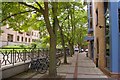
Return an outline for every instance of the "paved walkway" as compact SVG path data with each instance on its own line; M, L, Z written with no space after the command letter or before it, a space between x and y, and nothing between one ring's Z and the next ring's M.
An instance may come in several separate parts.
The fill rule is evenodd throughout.
M95 65L92 60L91 60L87 57L86 56L84 52L82 53L77 53L77 52L72 56L74 57L68 57L68 63L70 64L61 64L59 68L57 70L58 75L61 75L65 77L63 78L107 78L107 76L103 74L100 70L101 69L96 68ZM15 78L40 78L45 74L39 74L35 72L25 72L16 76L13 77Z
M75 53L73 57L74 58L68 58L69 62L71 62L71 65L65 65L67 66L63 65L58 69L58 73L60 74L64 74L62 73L66 74L66 78L107 78L107 76L103 74L103 73L100 69L96 68L96 67L92 60L87 57L86 56L84 52L82 53Z

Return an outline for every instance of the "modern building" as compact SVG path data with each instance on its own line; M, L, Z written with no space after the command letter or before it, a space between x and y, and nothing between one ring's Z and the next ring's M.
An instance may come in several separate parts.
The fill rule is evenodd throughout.
M10 26L6 25L2 27L1 26L1 30L4 32L0 35L0 47L8 45L13 45L26 44L26 45L30 44L30 43L35 41L39 39L39 31L37 30L32 30L28 32L23 32L15 31L11 28L8 27Z
M112 77L118 78L119 77L120 79L120 25L119 21L120 11L120 2L114 2L110 0L108 1L110 2L96 2L93 0L91 2L87 2L88 10L88 36L84 39L87 40L89 42L88 46L89 52L88 50L89 56L95 62L96 66L97 66L105 73Z

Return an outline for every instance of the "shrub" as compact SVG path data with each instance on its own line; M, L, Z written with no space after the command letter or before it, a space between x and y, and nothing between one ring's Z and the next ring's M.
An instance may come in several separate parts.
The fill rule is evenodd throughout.
M35 49L37 45L38 44L34 42L32 43L31 44L31 48Z
M25 48L27 47L23 44L20 44L19 47L21 48Z
M16 48L20 48L20 46L10 45L12 46L5 46L2 48L9 49Z

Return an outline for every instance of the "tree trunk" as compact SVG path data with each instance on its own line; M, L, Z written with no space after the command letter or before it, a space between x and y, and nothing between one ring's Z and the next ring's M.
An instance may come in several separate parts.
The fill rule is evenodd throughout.
M64 64L67 64L67 58L65 45L64 37L62 29L62 25L61 28L59 25L61 39L62 43L62 45L64 53Z
M64 64L67 64L67 57L66 52L66 48L65 47L63 48L64 52Z
M65 45L64 38L63 40L64 36L63 38L61 36L62 41L62 45L64 53L64 64L67 64L67 58ZM62 34L62 36L63 36L63 35Z
M44 14L43 14L46 25L46 27L49 33L50 37L50 50L49 55L50 59L49 68L49 76L53 77L57 76L56 63L56 36L52 27L51 26L48 13L49 9L48 11L48 2L44 2L45 9Z
M74 48L73 43L72 45L69 41L69 47L71 58L74 53Z
M57 76L56 63L56 37L53 33L50 37L50 51L49 55L50 57L49 70L49 74L52 78L53 77Z

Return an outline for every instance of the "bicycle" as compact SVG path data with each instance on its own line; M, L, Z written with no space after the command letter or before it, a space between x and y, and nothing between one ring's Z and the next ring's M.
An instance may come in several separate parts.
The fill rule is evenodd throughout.
M48 56L44 58L43 57L42 62L44 62L49 68L49 63L50 61ZM58 57L56 60L56 66L58 69L59 65L60 67L61 61Z
M46 65L47 64L42 61L44 59L40 58L42 59L32 59L29 65L29 69L37 71L42 74L46 73L48 69L48 66Z
M56 67L58 68L60 66L61 62L60 58L57 58L56 61Z
M48 56L43 58L38 59L40 58L35 59L31 59L31 61L29 65L29 69L31 69L37 71L42 74L46 73L49 67L49 61L50 61ZM57 57L56 64L57 69L60 65L61 63L61 60L58 58Z

